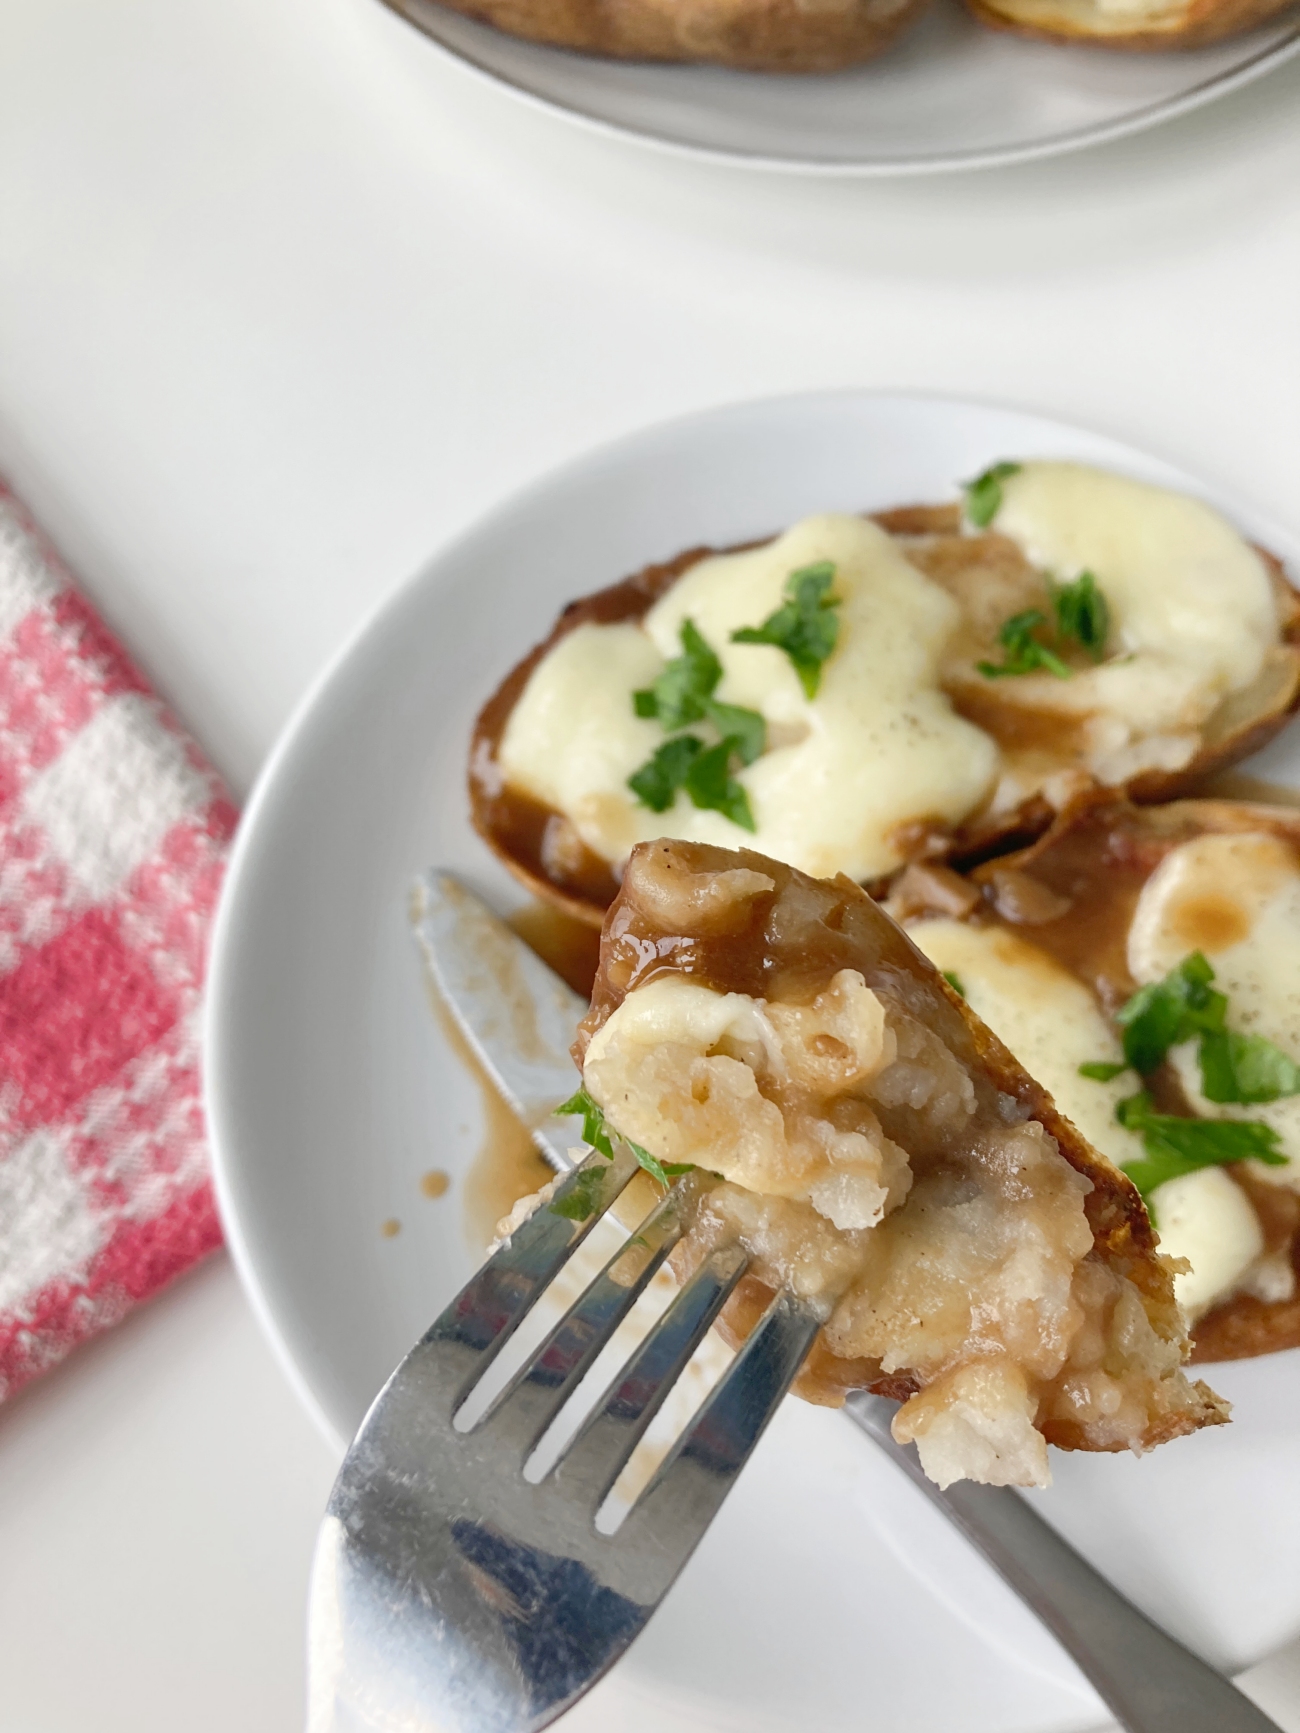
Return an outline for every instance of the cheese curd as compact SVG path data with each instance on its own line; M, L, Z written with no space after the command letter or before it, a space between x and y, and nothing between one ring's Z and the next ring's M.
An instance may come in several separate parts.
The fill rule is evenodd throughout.
M1062 680L1043 672L1001 682L1000 700L1033 711L1071 717L1083 722L1084 764L1104 783L1117 784L1145 769L1180 770L1190 763L1200 743L1201 730L1221 703L1259 680L1281 636L1268 573L1262 558L1216 511L1197 499L1088 466L1055 462L1029 462L1004 481L994 528L1017 544L1032 563L1062 582L1092 571L1108 603L1112 623L1105 661Z
M691 619L723 663L716 699L761 712L768 726L768 751L737 774L749 797L756 825L753 847L813 874L871 879L900 865L897 828L924 819L956 824L986 800L997 774L997 749L988 735L956 715L938 683L938 660L957 619L956 605L943 589L909 565L893 538L863 518L828 515L807 519L762 548L707 558L687 571L638 623L581 626L559 640L533 671L502 734L497 758L507 783L567 817L588 849L611 863L622 863L636 842L666 835L733 846L752 839L721 813L696 809L683 793L664 814L638 805L626 781L667 738L657 722L635 717L630 694L652 684L666 661L679 654L681 622ZM782 604L785 581L794 570L826 559L834 563L840 635L813 702L806 697L787 655L774 646L730 643L734 629L759 625Z
M720 994L681 975L663 976L630 995L591 1040L584 1064L586 1085L617 1122L621 1133L661 1154L663 1160L700 1165L766 1196L803 1200L840 1230L870 1228L905 1197L911 1178L905 1154L884 1135L861 1087L898 1058L898 1043L878 998L854 971L844 970L807 1007L767 1003L739 993ZM819 1111L829 1093L843 1098L834 1123Z
M1292 1058L1300 1059L1300 865L1293 850L1277 837L1262 833L1211 833L1179 846L1163 860L1142 890L1129 934L1128 959L1133 977L1142 983L1159 980L1194 950L1202 951L1214 967L1216 988L1228 996L1230 1026L1241 1033L1262 1035ZM1202 1092L1194 1042L1171 1052L1189 1103L1206 1116L1261 1120L1278 1132L1286 1166L1250 1163L1251 1173L1265 1181L1300 1189L1300 1096L1288 1096L1271 1103L1241 1105L1209 1103Z

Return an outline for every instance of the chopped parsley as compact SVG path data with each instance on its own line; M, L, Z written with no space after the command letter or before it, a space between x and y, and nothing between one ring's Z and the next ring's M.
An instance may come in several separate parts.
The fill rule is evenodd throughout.
M1203 953L1193 952L1160 981L1142 987L1115 1015L1122 1031L1125 1058L1130 1066L1145 1074L1155 1069L1163 1060L1169 1048L1199 1035L1223 1030L1227 1008L1226 996L1209 987L1215 973Z
M1057 652L1073 640L1097 663L1103 659L1110 626L1110 613L1107 601L1092 572L1086 570L1070 583L1056 583L1048 576L1047 585L1054 615L1055 649L1038 634L1050 624L1047 616L1040 608L1027 609L1008 618L999 630L998 640L1005 653L1002 663L980 661L976 667L988 679L1046 671L1061 679L1070 678L1072 670Z
M1213 1165L1226 1165L1251 1157L1270 1165L1286 1165L1287 1157L1276 1150L1280 1134L1260 1121L1190 1119L1153 1112L1150 1095L1144 1092L1126 1098L1115 1108L1118 1121L1143 1139L1145 1159L1125 1163L1125 1170L1145 1199L1165 1182Z
M595 1212L605 1172L599 1168L581 1169L574 1175L571 1186L561 1195L554 1199L549 1206L551 1212L566 1219L578 1222L586 1221Z
M627 779L639 802L655 812L666 812L683 790L698 809L717 810L739 826L753 832L756 827L746 791L730 772L733 757L746 766L761 756L766 744L766 723L760 712L720 702L712 694L723 674L719 658L689 618L680 626L681 655L669 661L652 687L632 693L633 709L640 718L658 721L671 732L698 721L710 722L722 738L710 748L697 734L675 734Z
M1300 1093L1300 1067L1265 1037L1243 1035L1226 1029L1228 998L1212 986L1215 971L1202 953L1194 951L1160 981L1143 986L1116 1014L1122 1032L1126 1063L1092 1062L1078 1066L1081 1075L1105 1082L1129 1067L1147 1075L1162 1063L1171 1047L1199 1038L1199 1061L1203 1095L1215 1103L1260 1104ZM1187 1118L1153 1112L1151 1096L1146 1091L1125 1098L1115 1107L1118 1122L1142 1137L1147 1157L1124 1166L1144 1197L1168 1180L1204 1167L1253 1158L1275 1166L1285 1164L1287 1157L1276 1149L1280 1134L1259 1120Z
M727 737L717 745L692 757L683 782L686 793L698 809L717 811L741 828L753 833L756 827L747 791L730 773L730 761L733 756L740 756L740 743L735 737Z
M953 990L963 999L967 997L965 988L956 972L944 970L942 974L944 979Z
M702 751L702 742L697 736L687 734L672 738L659 747L649 760L628 778L628 785L643 805L656 812L664 812L672 806L677 793L685 784L692 763Z
M732 741L734 751L746 766L752 763L764 752L766 744L766 722L760 713L743 707L725 704L709 698L705 703L705 716L717 729L721 738Z
M1170 1047L1198 1037L1202 1090L1208 1099L1217 1103L1260 1104L1300 1093L1300 1067L1273 1043L1258 1035L1246 1035L1226 1029L1228 998L1210 986L1215 971L1201 952L1194 952L1161 981L1144 987L1118 1012L1128 1062L1141 1072L1151 1072L1165 1057Z
M985 660L977 663L978 672L990 679L1008 676L1021 676L1044 670L1063 680L1070 677L1070 669L1053 650L1032 635L1037 629L1047 624L1046 616L1037 608L1024 611L1010 617L999 630L998 640L1005 652L1004 661L998 665Z
M835 576L835 565L826 559L791 572L783 588L787 600L758 627L745 627L731 633L731 642L771 645L785 651L810 701L819 689L823 665L837 644L840 620L834 610L840 606L840 599L828 595Z
M1215 1103L1263 1104L1300 1092L1300 1067L1265 1037L1218 1029L1202 1036L1199 1057L1203 1094Z
M627 781L640 802L656 812L666 812L682 789L698 809L717 811L740 827L754 833L756 827L747 792L730 772L733 756L747 764L746 743L741 737L729 735L708 750L697 736L687 734L668 740Z
M977 528L987 528L1002 506L1002 482L1020 471L1021 464L1004 461L993 465L972 481L964 485L966 517Z
M588 1093L583 1085L570 1098L554 1110L555 1117L581 1114L583 1121L583 1140L608 1160L613 1158L613 1137L621 1134L612 1133L606 1122L604 1112ZM602 1174L599 1168L579 1175L573 1190L559 1202L551 1205L551 1211L576 1221L586 1220L594 1211ZM663 1163L631 1139L621 1138L636 1158L640 1166L666 1189L672 1179L694 1170L694 1163Z
M1091 571L1085 571L1071 583L1061 584L1049 583L1059 637L1075 639L1096 663L1103 659L1110 625L1109 606Z
M553 1117L581 1115L583 1120L582 1137L587 1144L608 1159L613 1157L612 1141L606 1129L604 1112L581 1084L573 1095L554 1110Z
M680 626L681 655L668 661L651 688L634 692L633 703L637 716L658 720L667 731L673 731L705 717L705 701L710 698L722 675L722 666L716 654L690 619L685 619Z

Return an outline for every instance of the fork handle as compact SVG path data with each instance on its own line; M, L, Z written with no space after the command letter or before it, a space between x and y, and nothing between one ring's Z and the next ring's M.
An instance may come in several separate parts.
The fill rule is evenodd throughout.
M914 1451L895 1444L888 1427L896 1405L875 1397L854 1395L845 1410L875 1440L945 1514L1060 1641L1127 1733L1280 1733L1279 1728L1225 1678L1158 1627L1122 1595L1014 1491L958 1482L943 1492L924 1475Z

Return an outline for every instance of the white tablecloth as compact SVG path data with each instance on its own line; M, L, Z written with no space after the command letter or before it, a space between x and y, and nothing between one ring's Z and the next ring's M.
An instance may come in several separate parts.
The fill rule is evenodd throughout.
M370 609L458 527L557 460L648 421L728 398L842 384L908 387L999 399L1087 423L1156 451L1249 497L1295 531L1300 514L1300 63L1189 119L1108 149L1017 170L898 183L827 183L693 166L581 133L470 77L369 0L0 0L0 465L57 539L97 601L242 794L303 688ZM0 1733L280 1733L301 1715L300 1626L309 1544L335 1466L282 1380L222 1259L0 1412ZM1255 1670L1252 1688L1284 1727L1300 1733L1300 1647ZM574 1733L663 1733L613 1687L573 1718Z

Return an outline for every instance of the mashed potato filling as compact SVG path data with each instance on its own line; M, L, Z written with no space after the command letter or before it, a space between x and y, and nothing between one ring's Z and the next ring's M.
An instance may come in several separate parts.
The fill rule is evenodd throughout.
M1179 1363L1179 1348L1158 1342L1135 1290L1091 1258L1094 1240L1084 1208L1092 1184L1062 1158L1052 1137L1006 1097L1002 1123L982 1122L971 1076L933 1033L869 989L860 971L839 969L820 991L798 1004L717 990L681 974L663 974L629 993L590 1038L583 1081L615 1127L665 1161L694 1163L723 1176L705 1195L686 1246L689 1262L728 1240L740 1239L764 1282L789 1288L824 1309L824 1338L835 1355L872 1360L884 1375L907 1373L922 1386L896 1417L896 1436L915 1441L927 1472L942 1485L964 1476L996 1484L1041 1485L1050 1481L1041 1418L1057 1410L1093 1429L1105 1448L1135 1445L1147 1421L1144 1404L1125 1394L1125 1379L1135 1363L1166 1372Z
M1111 626L1105 661L1078 669L1066 680L1041 672L999 682L998 699L1033 712L1074 719L1082 724L1083 764L1106 784L1117 784L1146 769L1180 770L1193 759L1201 740L1201 730L1222 703L1267 676L1266 659L1279 646L1280 632L1268 572L1260 556L1220 514L1198 499L1082 464L1029 461L1005 479L993 528L1016 543L1033 565L1063 583L1091 571L1109 604Z
M937 967L956 975L972 1008L1005 1043L1097 1150L1119 1165L1143 1158L1142 1139L1116 1121L1115 1105L1137 1087L1131 1071L1102 1082L1081 1076L1079 1066L1093 1061L1123 1062L1121 1045L1089 988L1039 947L1001 926L979 927L955 920L927 919L910 925L909 936ZM1193 1321L1253 1278L1266 1246L1259 1221L1246 1195L1221 1168L1207 1168L1159 1186L1151 1197L1164 1253L1191 1265L1175 1277L1175 1292L1186 1315Z
M506 783L566 817L589 850L617 866L637 842L665 835L735 847L751 838L720 812L696 808L682 792L663 814L638 804L626 781L667 738L658 722L634 715L632 693L652 685L667 661L679 655L681 623L691 619L723 664L716 699L760 712L767 725L767 750L736 775L749 797L755 823L754 847L811 873L870 878L896 868L901 858L893 833L914 821L959 822L986 800L997 775L998 750L988 735L956 715L939 686L939 658L958 618L954 600L907 561L893 538L863 518L827 515L807 519L763 547L706 558L688 570L639 622L581 625L558 640L533 671L502 733L497 756ZM840 632L815 697L808 699L786 653L771 644L732 644L732 631L760 624L781 606L790 573L821 561L832 562Z

